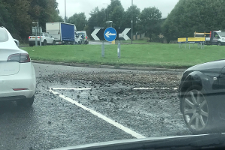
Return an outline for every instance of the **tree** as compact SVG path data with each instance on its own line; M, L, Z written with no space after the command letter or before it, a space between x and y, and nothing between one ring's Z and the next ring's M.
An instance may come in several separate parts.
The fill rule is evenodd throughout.
M7 8L7 4L8 3L4 2L4 0L0 0L0 26L3 26L7 28L10 32L14 33L16 32L15 28L13 24L13 19L11 18L9 10Z
M87 23L86 17L84 13L82 13L76 14L76 13L66 21L69 23L74 24L75 24L77 28L78 32L79 31L85 30L84 29Z
M140 31L146 33L146 34L149 38L151 43L153 35L155 35L159 34L161 29L160 25L160 21L162 16L160 11L158 11L160 10L154 7L148 7L150 8L145 8L141 13L140 15L139 28Z
M97 6L90 14L91 16L87 22L87 27L86 25L85 29L89 37L91 37L91 33L94 29L96 27L105 27L106 25L106 10L104 9L99 10Z
M106 10L107 14L107 21L113 21L113 27L116 28L121 27L123 22L124 9L120 1L118 0L111 0L111 4L109 5L108 6Z
M27 42L27 38L31 33L32 22L34 21L38 21L41 27L45 30L45 26L46 22L58 21L62 21L62 18L58 15L59 13L57 6L58 7L56 0L5 0L0 0L0 25L6 27L10 32L13 36L13 37L18 39L21 40L21 38L26 40Z
M172 40L177 40L177 38L182 37L193 37L193 33L196 31L197 32L208 32L214 30L224 29L225 27L225 18L224 14L225 12L225 8L222 6L225 6L225 1L223 0L210 1L200 0L179 0L179 1L169 15L163 25L163 33L166 37L168 42Z
M137 27L137 23L139 19L140 14L140 10L135 4L134 6L130 6L125 12L123 16L123 20L122 27L125 28L131 27L131 20L133 20L133 31L135 34L138 30Z
M31 17L32 21L38 21L40 26L41 26L44 31L45 31L46 26L46 22L62 21L62 18L58 16L59 12L57 8L58 6L58 2L57 4L56 0L47 0L49 1L43 0L32 0L29 9L30 7L29 13Z

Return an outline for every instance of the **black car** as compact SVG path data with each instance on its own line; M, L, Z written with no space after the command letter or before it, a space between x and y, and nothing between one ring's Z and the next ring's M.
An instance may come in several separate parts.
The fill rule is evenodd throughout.
M178 96L180 100L180 105L181 113L183 114L184 120L189 129L195 134L203 133L216 132L221 132L221 129L223 129L223 120L225 120L225 64L225 60L218 60L220 61L215 61L197 65L190 68L186 70L183 74L179 88L179 92Z

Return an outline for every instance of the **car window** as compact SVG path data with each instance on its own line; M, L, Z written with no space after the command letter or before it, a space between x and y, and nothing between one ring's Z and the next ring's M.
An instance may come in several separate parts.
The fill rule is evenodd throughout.
M225 37L225 32L220 32L218 33L221 37Z
M0 42L6 42L8 39L8 35L6 31L4 29L0 28Z
M225 0L16 0L0 0L0 149L21 150L25 149L36 150L52 149L67 146L73 146L117 140L143 139L161 137L182 136L213 133L225 133L225 11ZM221 139L217 141L212 134L212 139L206 142L199 137L196 145L207 144L211 146L218 145L225 140ZM1 42L7 40L12 41L11 37L14 37L20 46L12 48L9 42ZM197 146L186 141L186 147ZM180 146L181 142L175 142L170 146ZM168 142L157 142L162 145ZM208 143L210 141L215 144Z

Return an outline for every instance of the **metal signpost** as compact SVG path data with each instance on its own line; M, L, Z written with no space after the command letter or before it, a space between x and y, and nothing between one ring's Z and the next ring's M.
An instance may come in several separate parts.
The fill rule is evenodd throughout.
M114 28L110 27L108 28L104 31L104 37L106 41L111 42L115 40L117 36L117 32ZM119 51L120 51L119 47L118 50Z
M39 35L40 37L40 46L42 46L41 39L42 28L40 27L39 26L39 22L32 22L34 25L34 23L37 25L34 27L32 27L32 33L34 29L35 31L35 46L38 46L38 42L37 39Z

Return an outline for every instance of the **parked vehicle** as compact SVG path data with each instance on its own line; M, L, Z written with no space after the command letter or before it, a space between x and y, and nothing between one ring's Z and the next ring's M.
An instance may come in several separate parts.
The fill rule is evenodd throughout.
M218 60L220 61L215 61L197 65L190 68L186 70L183 74L179 88L179 94L178 94L180 101L180 108L183 115L184 120L188 128L195 134L213 132L217 132L225 123L221 120L225 120L225 100L224 102L225 94L225 60Z
M34 97L36 88L36 82L35 71L28 53L26 51L19 49L11 35L7 30L6 28L2 27L0 27L0 80L0 101L16 101L18 105L26 106L28 107L32 105L34 101Z
M88 38L86 31L78 31L76 32L77 38L78 45L79 44L88 44L89 43Z
M55 39L55 43L58 44L75 44L75 40L76 36L75 38L76 26L73 24L66 23L60 22L52 22L50 23L46 23L46 32L47 32Z
M40 44L40 40L41 42L41 44L44 46L48 44L49 45L54 45L55 44L55 40L51 35L50 37L49 33L42 32L42 33L37 36L37 42L39 46ZM35 44L36 36L35 35L33 36L29 36L29 46L34 46Z
M206 43L204 44L209 45L219 45L217 46L225 45L225 32L220 30L218 31L210 31L210 33L199 33L195 32L194 35L194 37L206 37Z

